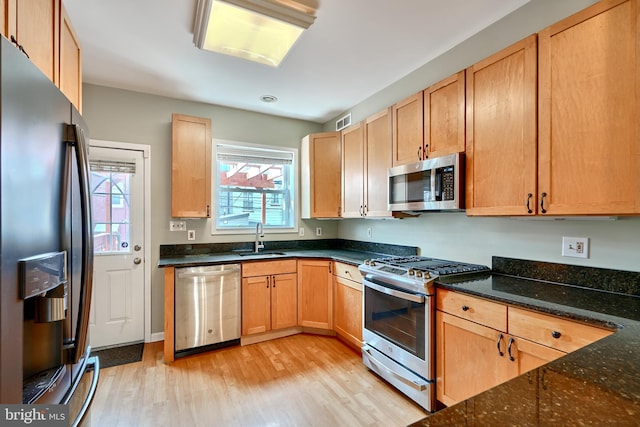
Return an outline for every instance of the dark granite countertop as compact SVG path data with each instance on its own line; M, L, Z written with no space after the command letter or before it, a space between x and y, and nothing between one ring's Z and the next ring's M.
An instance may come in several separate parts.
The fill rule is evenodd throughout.
M594 425L640 426L640 296L640 273L507 259L494 257L492 268L495 274L473 277L474 280L450 279L440 281L439 287L482 297L615 330L614 334L471 398L428 416L413 426L480 426L509 425L528 426L551 425L555 426ZM613 286L617 292L610 292Z
M269 260L293 258L322 258L331 259L355 265L361 264L365 259L394 255L414 255L418 253L417 247L354 241L338 239L324 239L316 240L265 242L265 248L257 254L253 254L252 250L253 242L181 245L161 245L158 267L182 267L197 266L226 263L233 263L262 260Z

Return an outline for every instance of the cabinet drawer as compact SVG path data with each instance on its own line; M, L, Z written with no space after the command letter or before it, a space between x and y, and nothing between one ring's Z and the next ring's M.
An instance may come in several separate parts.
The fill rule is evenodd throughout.
M286 273L296 273L297 269L296 266L297 264L295 259L287 259L285 260L259 261L245 262L242 263L242 277L246 277L281 274Z
M436 293L436 305L437 309L462 318L505 332L507 331L507 307L502 304L463 294L442 289L438 289Z
M612 334L611 331L548 315L512 307L510 307L508 313L509 333L565 352L572 352L593 342Z
M357 282L361 282L362 276L357 266L341 262L336 261L334 264L334 268L333 273L334 275L345 279L352 280Z

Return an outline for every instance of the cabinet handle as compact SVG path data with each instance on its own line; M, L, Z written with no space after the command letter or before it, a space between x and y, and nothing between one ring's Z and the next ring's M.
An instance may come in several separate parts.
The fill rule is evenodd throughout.
M533 193L528 193L526 203L527 213L531 214L533 212L530 207L530 201L533 195L531 194Z
M547 193L546 192L542 192L541 195L541 200L540 205L541 209L541 213L546 213L547 211L544 207L544 199L547 195Z
M276 281L275 276L272 276L272 288L275 288L276 286Z
M267 276L267 284L266 288L269 288L270 286L270 276Z
M360 205L359 212L360 216L364 216L363 213L363 205Z
M206 216L209 217L210 217L210 205L206 205Z
M368 212L367 206L365 203L363 211L363 216L366 216Z
M559 339L561 337L561 333L559 331L555 331L555 330L551 332L552 337L556 339Z
M514 342L514 339L512 338L509 339L508 348L508 353L510 361L515 361L515 359L512 354L511 349Z
M463 305L462 308L462 310L466 312L467 311L471 308L465 305Z
M429 159L428 158L428 154L427 152L428 144L426 144L424 145L423 156L423 160Z
M503 334L501 332L498 337L497 343L497 347L499 354L501 357L505 355L504 354L501 350L501 342L503 338Z
M421 145L418 149L418 153L417 151L418 156L418 160L422 160L422 149Z
M22 52L27 58L31 58L29 56L22 45L20 45L16 39L12 34L10 37L12 43L14 43L21 53Z

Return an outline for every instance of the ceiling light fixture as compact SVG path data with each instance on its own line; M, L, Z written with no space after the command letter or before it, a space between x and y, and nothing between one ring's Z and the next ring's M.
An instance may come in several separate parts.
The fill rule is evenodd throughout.
M198 0L194 29L194 44L199 48L242 58L275 67L279 65L298 38L314 22L317 5L316 0Z

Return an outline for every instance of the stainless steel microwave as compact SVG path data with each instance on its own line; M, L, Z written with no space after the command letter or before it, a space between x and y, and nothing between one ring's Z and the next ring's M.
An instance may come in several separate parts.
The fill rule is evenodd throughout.
M425 160L410 164L393 167L388 170L389 190L389 202L388 207L390 211L428 211L459 210L464 209L464 153L456 153L449 155Z

